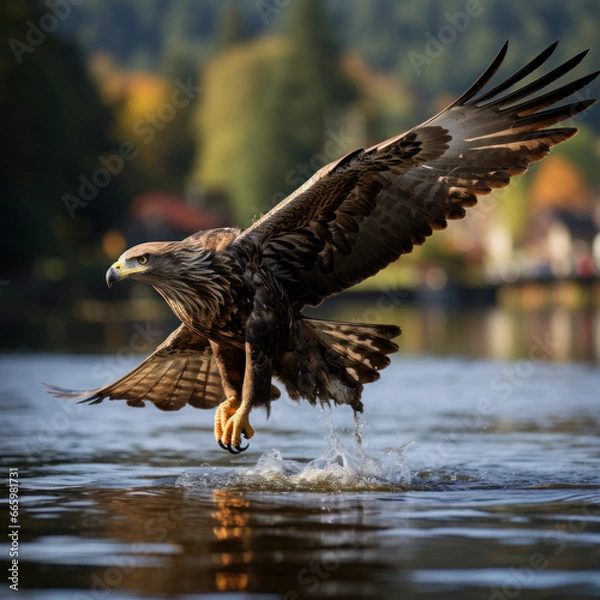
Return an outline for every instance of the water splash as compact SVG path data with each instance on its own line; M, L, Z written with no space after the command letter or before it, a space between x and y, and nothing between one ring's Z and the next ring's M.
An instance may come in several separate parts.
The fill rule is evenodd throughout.
M245 468L237 468L226 473L196 476L185 473L176 480L176 485L191 487L224 487L231 490L258 491L317 491L322 492L359 491L396 491L409 488L411 481L411 473L404 460L403 452L412 442L397 448L387 448L376 456L367 452L363 445L360 430L360 424L357 418L354 443L348 446L343 443L331 424L326 447L318 457L308 463L294 460L286 460L278 449L272 449L264 452L253 467Z

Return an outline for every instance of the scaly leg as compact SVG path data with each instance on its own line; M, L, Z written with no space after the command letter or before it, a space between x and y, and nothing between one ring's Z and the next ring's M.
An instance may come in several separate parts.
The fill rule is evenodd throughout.
M221 376L222 384L227 399L218 406L215 413L214 426L214 433L217 443L224 449L236 454L246 449L241 447L241 439L238 435L237 443L232 444L231 433L225 438L228 421L234 417L242 403L240 399L242 388L245 358L245 351L229 346L223 346L215 342L211 342L214 357ZM252 430L248 426L247 431Z
M228 399L219 406L215 418L215 436L219 445L223 448L235 454L246 450L249 446L241 447L242 435L248 439L253 438L254 430L249 421L249 413L259 400L260 405L270 402L272 390L271 381L272 372L271 359L260 350L245 342L245 365L241 398L235 393L228 395Z
M218 366L227 400L218 408L215 418L215 436L219 445L233 453L245 451L249 446L241 447L242 435L249 439L253 437L254 431L249 422L249 414L253 407L261 406L269 408L273 391L271 383L273 372L273 354L278 347L278 325L271 290L260 284L255 288L254 307L246 322L244 349L211 342L212 349Z

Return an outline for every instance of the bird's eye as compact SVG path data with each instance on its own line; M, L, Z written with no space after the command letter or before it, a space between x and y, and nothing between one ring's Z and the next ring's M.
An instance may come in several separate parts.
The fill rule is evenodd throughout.
M146 255L142 255L137 258L138 263L141 265L143 265L147 263L148 261L148 256Z

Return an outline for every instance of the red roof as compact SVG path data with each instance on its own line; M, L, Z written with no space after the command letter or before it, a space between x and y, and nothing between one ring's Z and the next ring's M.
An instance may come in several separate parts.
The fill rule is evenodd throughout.
M199 209L189 205L182 196L167 192L151 192L138 196L131 205L131 213L134 218L143 221L161 222L173 229L184 232L193 233L199 230L215 228L221 224L217 216L205 210Z

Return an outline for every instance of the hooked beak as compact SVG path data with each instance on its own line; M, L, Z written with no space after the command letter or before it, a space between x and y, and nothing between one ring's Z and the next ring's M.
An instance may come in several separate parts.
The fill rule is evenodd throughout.
M115 262L107 271L105 276L105 280L108 287L111 288L113 284L121 279L121 275L120 270L121 270L121 266L119 262Z

